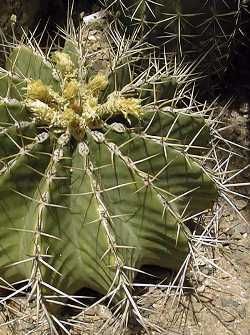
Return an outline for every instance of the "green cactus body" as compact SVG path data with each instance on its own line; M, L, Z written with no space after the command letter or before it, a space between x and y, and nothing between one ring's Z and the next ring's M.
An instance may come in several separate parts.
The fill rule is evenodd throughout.
M189 251L188 242L189 229L184 224L184 219L210 208L217 197L218 192L213 180L190 154L189 147L207 147L209 140L209 130L203 118L172 109L160 110L156 107L144 107L141 99L123 96L120 92L113 92L101 100L103 90L114 86L99 74L88 80L79 76L82 72L65 52L56 52L51 60L24 46L20 46L12 52L5 71L0 74L0 206L0 276L11 284L28 279L34 283L39 282L46 289L53 287L70 295L86 286L103 294L115 290L115 301L120 301L130 288L137 270L147 263L176 270L180 267ZM137 126L132 128L120 123L112 122L112 118L118 115L125 120L131 117L137 119Z
M106 4L111 6L120 14L120 18L128 28L141 26L142 34L157 46L164 44L166 53L175 52L181 59L185 58L186 61L199 61L200 65L199 68L203 75L222 74L228 64L227 60L238 38L236 33L239 26L239 19L241 11L241 6L239 0L227 1L194 1L186 0L172 1L160 0L156 1L142 0L118 1L107 0Z

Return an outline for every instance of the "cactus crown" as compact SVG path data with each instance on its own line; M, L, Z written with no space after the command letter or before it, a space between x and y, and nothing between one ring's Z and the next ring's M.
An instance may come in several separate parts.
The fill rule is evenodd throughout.
M54 91L50 86L43 83L40 79L36 80L30 80L27 85L25 102L27 107L31 111L38 122L44 123L51 127L62 128L68 131L78 140L83 139L85 132L85 128L94 129L102 128L102 120L108 117L111 117L117 114L122 114L126 119L131 115L140 118L143 113L140 99L123 97L120 92L112 92L107 98L106 103L99 103L99 97L101 93L108 85L108 81L104 74L99 73L93 76L88 82L84 82L84 78L80 78L76 67L68 54L64 52L56 51L53 55L52 59L55 64L55 69L57 69L60 80L60 93Z

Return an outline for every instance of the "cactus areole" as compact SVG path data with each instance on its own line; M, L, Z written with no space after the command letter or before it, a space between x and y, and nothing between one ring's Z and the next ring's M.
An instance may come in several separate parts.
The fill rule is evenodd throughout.
M63 52L55 52L53 59L55 63L55 68L59 71L60 81L60 93L53 90L50 86L45 84L40 80L30 80L27 85L26 92L26 105L30 112L32 112L36 121L51 127L63 129L79 141L83 139L85 134L85 129L95 129L102 128L102 120L120 113L127 119L131 114L138 118L143 114L140 100L133 98L124 98L117 91L110 94L106 102L102 104L98 103L100 93L106 88L108 82L104 75L100 74L96 75L86 83L79 80L77 71L69 55Z
M132 31L141 27L142 33L152 43L158 46L165 45L164 49L168 54L174 52L180 60L184 59L189 62L197 64L196 71L201 72L203 76L209 77L213 75L221 77L229 65L229 59L234 47L238 45L241 38L242 32L240 32L240 18L244 10L244 1L234 0L227 1L213 0L205 0L201 1L193 0L159 0L155 1L147 0L105 0L104 3L114 11L115 17L119 17L128 31Z
M190 153L193 147L207 147L209 142L209 130L203 117L170 108L165 110L153 105L145 106L138 96L124 96L122 92L115 91L105 95L113 85L109 75L100 73L87 77L81 66L71 58L69 53L57 51L49 58L21 44L13 50L5 67L0 73L0 274L2 280L11 284L28 279L32 285L41 285L45 291L54 289L56 294L63 292L70 295L85 287L93 289L103 294L113 291L114 301L122 301L132 289L133 280L137 271L145 264L151 264L175 270L179 269L188 254L189 231L185 224L190 217L210 208L217 197L217 189L212 178Z

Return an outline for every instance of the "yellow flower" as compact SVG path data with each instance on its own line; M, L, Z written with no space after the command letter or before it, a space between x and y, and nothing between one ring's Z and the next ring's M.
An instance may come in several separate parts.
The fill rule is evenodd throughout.
M76 80L72 80L66 83L63 91L63 95L66 99L70 100L76 98L79 92L79 84Z
M85 101L87 102L85 103L91 107L89 108L95 109L96 109L96 108L98 104L98 99L92 96L88 96Z
M39 100L31 100L27 102L27 106L38 118L39 119L49 124L54 120L55 116L55 111L51 108L45 103Z
M126 119L127 119L129 114L137 118L140 118L144 112L142 107L141 105L141 101L140 99L132 98L126 98L121 95L122 94L118 92L114 92L109 95L106 103L102 105L98 108L98 113L101 114L106 114L110 115L119 114L119 113L123 114Z
M64 112L61 114L60 121L60 125L65 128L68 128L73 137L79 141L84 137L86 125L86 121L72 109L70 108L65 108Z
M64 127L68 127L73 124L79 124L80 122L80 117L73 109L69 108L65 108L64 112L61 114L60 118L60 122L63 128Z
M49 87L44 84L41 80L35 80L28 83L27 88L27 92L26 94L28 99L37 100L39 100L43 102L48 102L50 98Z
M60 72L64 75L71 74L73 74L75 67L70 57L67 53L56 51L53 55L52 60L55 62L56 66Z
M88 84L86 85L87 89L91 92L92 95L96 96L103 90L107 87L108 83L108 81L105 75L101 74L98 74L93 77L93 78L89 80Z

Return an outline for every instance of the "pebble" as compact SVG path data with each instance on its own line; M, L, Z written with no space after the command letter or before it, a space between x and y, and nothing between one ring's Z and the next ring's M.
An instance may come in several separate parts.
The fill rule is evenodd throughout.
M237 225L237 231L242 234L246 234L244 233L250 234L250 223L246 223L242 224L241 223L238 227Z
M88 37L88 40L92 41L96 41L97 40L95 36L91 35Z
M214 268L211 264L207 264L207 265L201 268L201 270L204 275L208 275L208 276L212 274L213 274L214 270Z
M235 243L231 243L230 245L230 249L234 251L237 250L238 250L238 245Z
M238 210L242 210L246 208L248 204L248 201L243 199L238 199L240 200L235 200L235 204Z
M223 298L222 296L221 301L221 305L224 307L238 307L240 304L241 303L231 298Z
M246 311L246 305L244 304L242 304L237 307L237 311L239 315L241 318L241 319L245 319L247 314Z
M197 287L196 291L198 292L196 293L203 293L205 290L205 285L200 285L202 286Z
M230 322L231 322L235 321L236 317L233 313L234 312L229 311L231 312L224 313L223 316L224 321L229 323Z
M234 240L238 240L242 239L242 237L241 233L236 231L236 232L233 233L232 237Z
M204 306L199 302L193 302L192 305L193 311L196 313L200 313L204 308Z
M249 272L250 270L250 259L249 254L246 254L246 253L239 250L238 249L235 253L235 259L237 263L238 264L244 267L246 272Z
M244 290L250 290L250 281L246 281L248 282L242 282L242 286Z
M241 223L237 225L236 225L228 230L227 232L233 239L235 235L236 237L235 239L239 239L237 236L239 237L239 234L243 235L246 234L250 235L250 223Z

